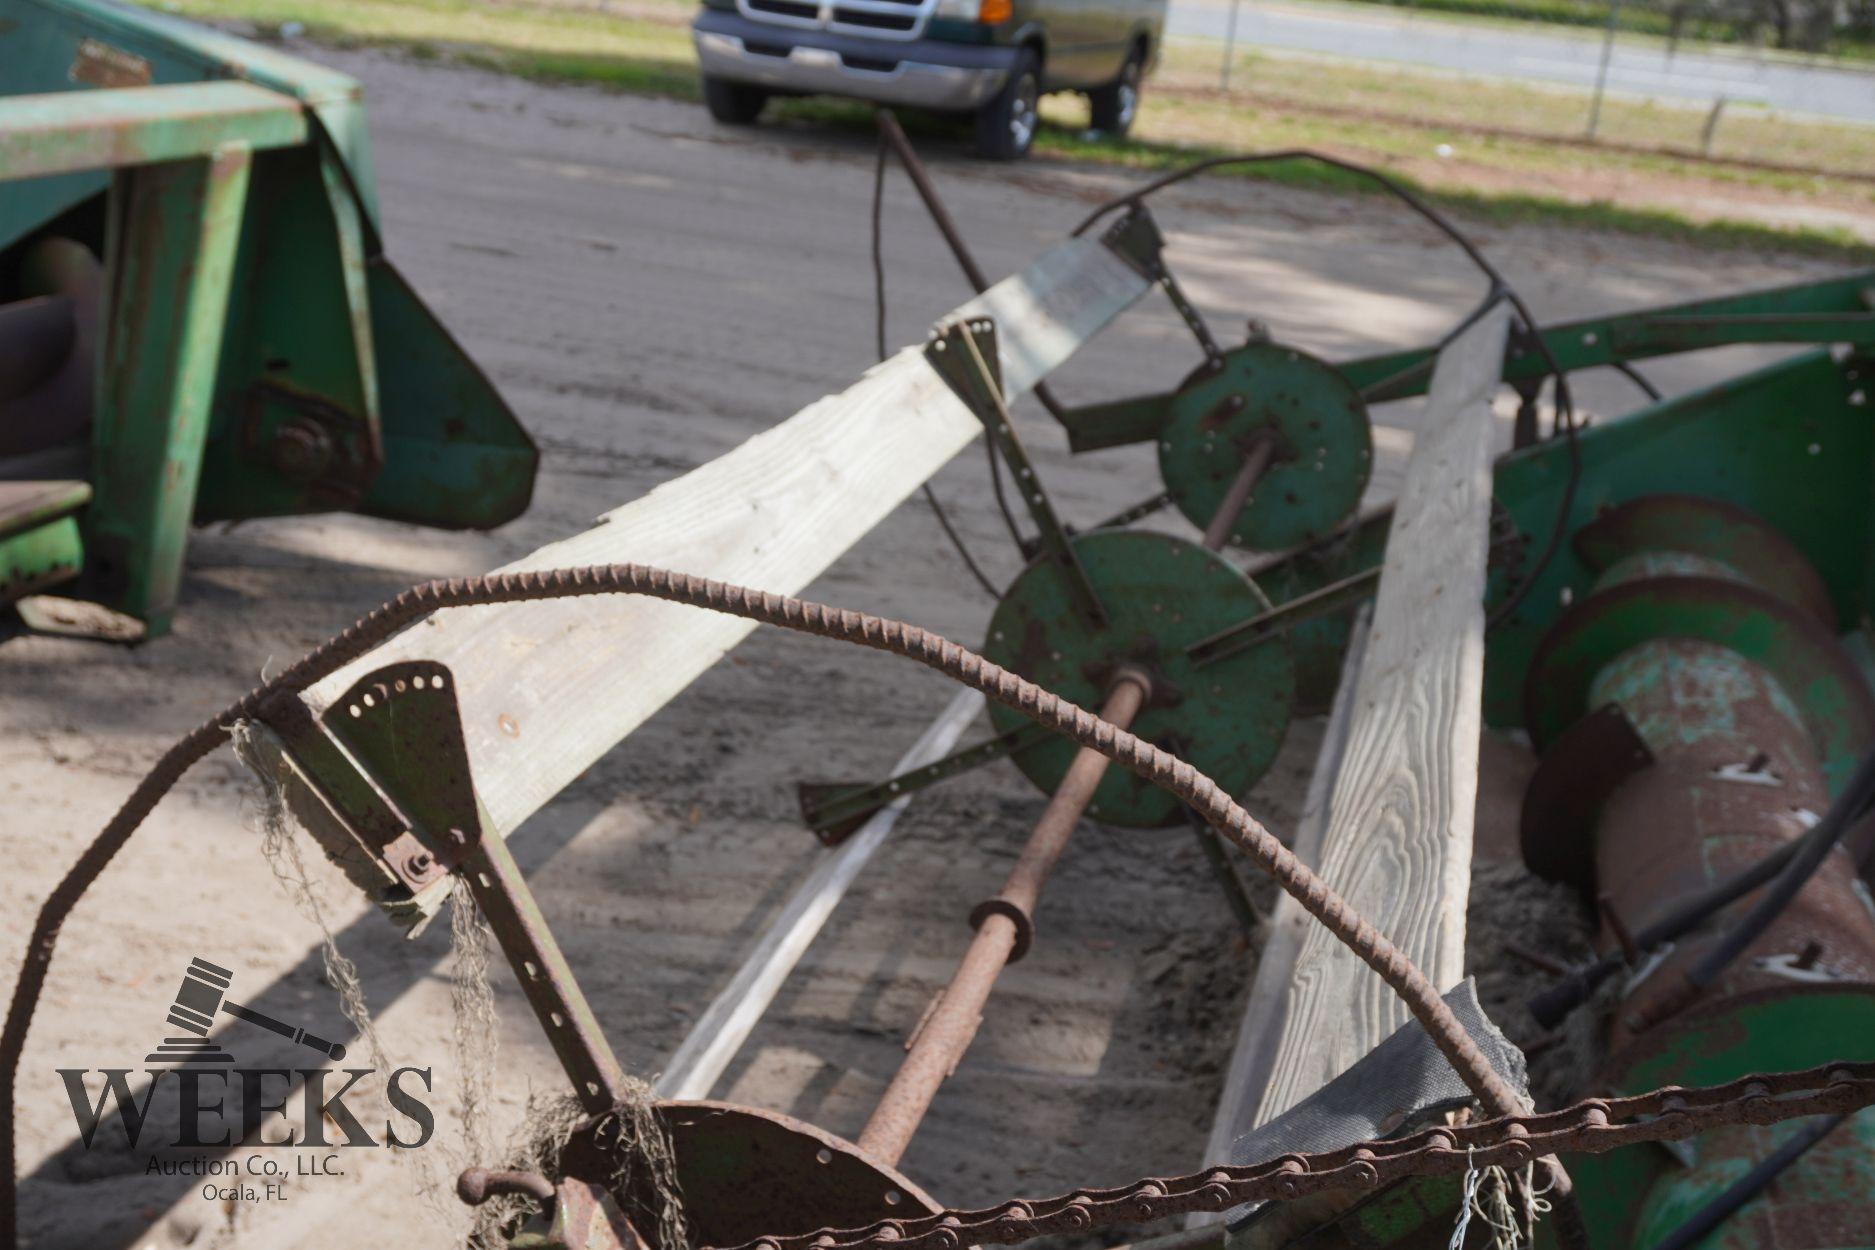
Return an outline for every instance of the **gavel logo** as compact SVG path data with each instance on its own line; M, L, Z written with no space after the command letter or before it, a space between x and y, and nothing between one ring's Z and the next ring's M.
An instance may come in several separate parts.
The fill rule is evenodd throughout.
M166 1019L169 1023L196 1036L164 1038L157 1052L146 1057L149 1062L233 1063L233 1056L222 1050L207 1036L217 1010L261 1027L329 1056L332 1060L342 1060L347 1052L343 1045L326 1040L243 1005L225 1000L233 973L197 957L193 958Z

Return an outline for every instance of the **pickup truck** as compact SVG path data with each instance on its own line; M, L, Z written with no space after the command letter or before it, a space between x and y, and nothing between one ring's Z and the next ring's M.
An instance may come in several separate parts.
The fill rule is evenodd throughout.
M1089 96L1092 129L1111 135L1125 134L1136 116L1142 80L1157 60L1167 0L706 0L692 27L706 105L717 122L752 125L772 96L830 94L886 104L973 115L977 151L990 159L1011 160L1026 154L1036 133L1038 99L1047 92L1074 91Z

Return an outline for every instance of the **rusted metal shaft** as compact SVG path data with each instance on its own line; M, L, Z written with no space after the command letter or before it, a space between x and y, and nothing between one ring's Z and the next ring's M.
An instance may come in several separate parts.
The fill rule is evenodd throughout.
M1275 453L1275 441L1264 435L1255 439L1247 449L1242 467L1227 489L1225 497L1207 527L1203 539L1203 546L1214 551L1221 550L1227 542L1254 488L1268 467Z
M891 1167L899 1161L941 1084L951 1073L977 1033L983 1007L1002 968L1026 953L1032 932L1031 917L1042 888L1111 762L1104 754L1083 746L1076 754L998 894L974 910L975 934L954 976L914 1034L907 1055L858 1138L858 1147L876 1162ZM1150 693L1148 677L1140 670L1128 667L1116 674L1100 716L1123 729L1136 717Z

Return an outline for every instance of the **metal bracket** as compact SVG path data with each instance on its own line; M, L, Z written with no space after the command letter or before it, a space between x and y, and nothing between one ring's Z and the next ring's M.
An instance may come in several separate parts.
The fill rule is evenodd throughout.
M1106 623L1106 611L1072 548L1069 534L1059 519L1016 432L1003 395L995 323L989 317L977 316L948 321L935 328L925 350L926 359L985 427L1014 474L1016 486L1038 530L1043 556L1056 562L1069 577L1074 598L1082 612L1097 627Z
M1199 344L1208 364L1213 368L1221 367L1224 352L1195 306L1188 300L1163 258L1164 238L1149 210L1137 203L1109 227L1102 237L1102 242L1138 273L1159 285Z
M387 665L362 678L316 720L296 697L275 702L262 718L279 733L295 761L386 874L418 889L454 871L465 881L500 944L531 1006L584 1107L594 1115L610 1109L623 1097L624 1077L518 866L491 827L477 797L450 670L439 662L420 660Z

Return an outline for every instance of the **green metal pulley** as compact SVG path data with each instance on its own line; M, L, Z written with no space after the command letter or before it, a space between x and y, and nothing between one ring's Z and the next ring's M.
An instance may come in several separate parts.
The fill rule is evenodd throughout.
M1357 390L1333 366L1296 349L1267 342L1251 342L1199 367L1174 394L1158 440L1160 468L1165 485L1178 509L1201 530L1209 525L1243 463L1250 444L1259 436L1276 438L1276 456L1255 487L1229 535L1231 546L1267 551L1286 550L1332 533L1358 507L1372 471L1372 440L1366 406Z
M987 657L1087 709L1099 709L1113 669L1126 661L1141 665L1154 675L1154 696L1132 724L1133 733L1186 759L1234 795L1246 792L1272 764L1288 725L1294 700L1294 670L1287 639L1279 636L1208 664L1185 654L1188 646L1266 609L1269 602L1251 580L1222 556L1184 539L1149 532L1108 530L1073 537L1073 551L1105 610L1106 622L1097 628L1076 604L1067 573L1051 558L1033 563L1014 583L993 614L983 652ZM1101 781L1088 812L1106 822L1129 827L1162 827L1180 820L1181 803L1164 790L1116 767ZM1055 736L1011 756L1023 773L1046 793L1057 789L1077 748L1066 738ZM1000 732L1030 723L1014 710L992 704L991 719Z

